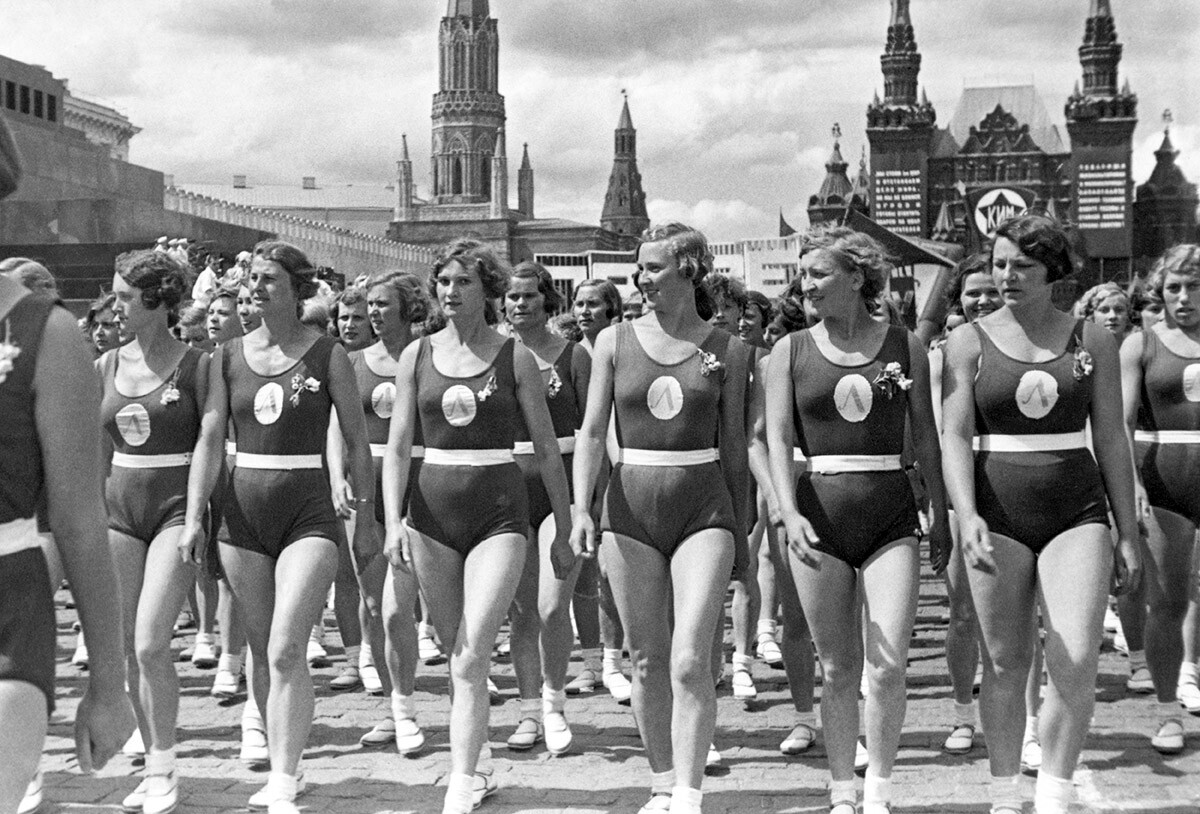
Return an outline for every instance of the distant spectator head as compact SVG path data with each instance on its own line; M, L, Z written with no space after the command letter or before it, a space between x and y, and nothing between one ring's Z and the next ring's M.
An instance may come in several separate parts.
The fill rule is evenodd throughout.
M21 257L15 257L0 261L0 272L11 278L20 282L31 291L57 299L59 295L56 278L44 265L32 259Z

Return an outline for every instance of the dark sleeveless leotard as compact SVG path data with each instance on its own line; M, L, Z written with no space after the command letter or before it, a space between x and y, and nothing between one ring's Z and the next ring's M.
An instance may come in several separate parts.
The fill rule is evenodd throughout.
M0 342L20 351L9 361L13 368L0 375L0 485L0 527L13 523L36 535L28 527L46 498L42 452L36 423L34 381L38 355L46 323L56 303L39 295L25 294L0 321ZM19 681L34 685L44 694L48 713L54 709L56 626L52 594L46 562L40 546L31 546L0 556L0 682ZM25 536L9 525L13 537Z
M890 327L877 355L865 365L839 365L829 361L820 351L808 329L792 335L790 372L793 378L797 443L807 458L826 455L900 456L903 451L908 402L907 391L894 386L890 399L884 387L874 382L888 363L898 362L905 377L912 375L907 333L903 328ZM812 523L820 541L813 547L858 569L890 542L914 536L919 524L910 483L903 469L887 471L822 473L802 472L796 486L797 509Z
M1055 538L1069 529L1092 523L1108 525L1107 499L1096 461L1088 448L1082 447L1064 450L1025 452L978 451L975 455L976 508L992 532L1011 538L1038 553ZM1089 417L1093 383L1092 374L1075 378L1075 353L1082 345L1082 319L1075 326L1064 352L1049 362L1027 363L1004 354L978 324L974 326L981 344L979 368L974 382L977 435L1038 435L1083 432Z
M409 481L416 480L410 495L409 518L414 530L458 552L464 559L482 541L505 533L526 536L529 522L527 497L522 475L515 462L482 466L433 464L426 460ZM514 339L506 340L489 367L474 377L448 377L435 368L429 337L423 337L419 345L416 363L417 409L420 428L427 450L467 451L472 450L511 450L520 413L513 367Z
M681 452L717 448L724 369L704 374L703 358L699 352L674 365L660 365L645 352L631 323L620 323L616 328L614 363L614 404L617 441L622 449ZM701 530L719 528L737 534L733 504L718 462L672 466L646 466L618 462L612 471L605 494L601 528L651 546L669 559L684 540ZM714 328L698 349L723 365L734 338L725 332Z
M307 537L322 538L336 544L343 536L332 503L330 484L324 458L331 407L328 378L330 354L336 343L331 337L320 336L296 364L276 376L263 376L253 371L245 360L242 337L221 345L223 373L228 390L229 409L239 454L294 456L313 455L322 457L321 468L288 470L254 469L234 465L224 508L232 545L277 559L287 545ZM304 386L308 378L318 382L314 391Z
M565 347L549 369L542 371L543 381L546 386L546 398L556 439L573 439L582 422L582 409L578 402L579 384L576 380L580 373L574 369L573 362L576 343L568 341ZM544 520L552 514L552 506L534 455L520 454L515 457L525 479L528 495L531 527L535 530L539 528ZM518 443L531 441L523 416L517 425L515 438ZM562 457L568 480L568 490L571 484L573 453L564 453Z
M354 372L366 419L368 440L371 445L376 479L374 513L375 519L380 523L384 522L382 474L382 448L386 446L396 395L395 378L378 374L370 368L362 350L348 354ZM411 484L415 483L422 460L420 456L410 457L408 487L402 503L402 512L406 513L411 493ZM413 448L423 447L419 423L414 429Z
M1143 331L1142 370L1142 410L1138 429L1149 431L1200 431L1200 358L1180 356L1169 349L1153 330ZM1151 505L1186 518L1194 524L1200 524L1200 443L1166 444L1137 441L1135 445L1139 469Z
M197 373L202 351L189 347L171 376L148 394L134 398L120 393L115 382L120 350L110 350L101 359L103 390L100 421L112 440L114 452L133 457L146 456L191 454L196 444L203 405L198 402ZM189 465L179 465L150 468L131 468L114 463L105 484L105 493L111 530L149 544L165 529L184 525ZM172 392L178 398L170 401Z

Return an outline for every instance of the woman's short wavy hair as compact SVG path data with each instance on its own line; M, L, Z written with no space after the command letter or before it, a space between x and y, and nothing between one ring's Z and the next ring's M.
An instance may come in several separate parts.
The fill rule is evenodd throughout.
M382 286L396 293L402 320L411 324L421 324L429 314L430 302L423 283L414 273L398 270L390 270L371 277L364 288L369 293L372 289Z
M991 258L988 253L980 252L968 256L961 260L955 267L949 285L946 290L947 317L952 314L959 315L963 314L961 301L966 279L976 273L991 275Z
M1068 277L1075 271L1069 239L1060 223L1048 216L1036 214L1024 214L1006 220L997 227L994 237L1007 239L1016 245L1022 253L1045 266L1047 270L1047 282L1053 283Z
M475 271L480 279L485 297L485 319L489 325L496 325L500 319L496 303L508 290L511 273L508 267L490 246L474 239L462 237L452 241L442 248L435 259L427 284L429 296L433 302L437 303L437 277L442 269L452 262L457 262L465 269Z
M13 278L20 282L29 290L46 294L53 297L58 297L57 280L49 269L38 261L24 257L13 257L0 261L0 273Z
M771 301L766 295L759 291L755 290L748 290L746 293L747 303L746 308L755 308L760 314L760 321L765 326L769 320L771 308Z
M708 321L715 312L715 307L704 281L713 270L714 257L703 233L693 227L677 222L671 222L661 225L654 225L643 232L638 249L639 254L642 246L655 243L665 242L681 274L691 281L695 290L696 308L701 318ZM638 276L635 272L635 285Z
M1168 274L1183 275L1194 278L1200 278L1200 244L1181 244L1167 250L1153 265L1147 275L1145 283L1145 294L1151 302L1160 305L1164 304L1163 289L1165 278Z
M886 289L894 266L892 260L880 243L866 234L840 225L818 224L809 228L801 241L800 258L813 251L822 251L832 257L842 269L851 273L857 272L862 274L864 280L859 292L865 302L874 303Z
M259 242L254 248L254 256L277 264L287 273L297 298L301 302L315 296L319 290L315 267L298 247L284 241L273 240Z
M149 309L157 309L161 304L170 315L176 315L188 285L188 270L168 254L149 249L123 253L115 259L116 272L125 283L139 290L142 304Z
M736 306L739 310L744 311L749 305L749 298L745 284L740 280L726 273L720 272L714 272L706 278L705 283L709 294L714 300L718 297Z
M804 304L804 299L799 279L792 281L779 299L772 302L768 321L778 320L788 334L808 327L808 319Z
M1090 320L1094 315L1101 302L1112 296L1119 296L1125 299L1132 318L1132 299L1129 293L1114 282L1105 282L1088 289L1077 301L1073 309L1075 317Z
M605 305L606 315L609 320L619 321L622 317L622 299L619 291L614 283L606 279L589 278L578 284L575 289L576 293L585 288L595 288Z
M512 273L512 279L533 279L537 281L537 288L543 299L543 309L547 315L553 315L558 313L563 309L564 299L555 286L550 272L541 264L534 261L524 261L516 266Z

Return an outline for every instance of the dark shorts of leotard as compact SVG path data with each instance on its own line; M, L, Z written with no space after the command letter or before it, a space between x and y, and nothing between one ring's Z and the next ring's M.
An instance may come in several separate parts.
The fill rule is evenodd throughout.
M527 536L529 525L528 503L524 480L516 463L485 466L434 465L424 462L416 476L415 487L410 493L409 520L414 530L456 551L464 558L484 540L504 534Z
M56 635L55 614L46 561L40 548L30 548L0 558L0 681L19 681L32 684L45 695L48 715L54 708L54 691Z
M517 457L518 466L521 468L527 491L530 521L530 526L535 532L541 525L553 512L551 502L535 458L531 456L522 455ZM568 493L570 493L572 472L573 455L567 454L562 457L567 476Z
M374 519L383 525L386 521L382 475L382 457L374 457L373 461L375 474L375 488ZM410 458L408 484L401 505L401 516L407 516L414 484L418 478L423 461L421 458Z
M713 463L685 466L638 466L619 463L613 469L605 494L601 528L653 547L669 560L685 539L705 529L724 529L736 535L736 521L731 499L719 464Z
M344 536L333 506L327 471L323 469L282 470L235 469L231 476L224 506L225 519L230 533L230 545L277 559L288 545L305 538L322 538L336 545Z
M1171 512L1187 519L1194 524L1200 525L1200 485L1197 481L1197 475L1200 471L1200 444L1152 444L1138 441L1135 445L1139 469L1151 506Z
M155 469L133 469L114 466L106 481L105 490L110 529L149 544L165 529L184 525L186 512L186 496L189 467L184 466Z
M892 542L916 535L919 524L910 482L905 472L897 470L886 472L851 472L831 474L802 473L797 483L796 492L797 509L812 525L820 540L813 548L859 569L876 553Z
M1009 453L993 452L977 452L975 458L976 504L990 531L1015 540L1038 554L1055 538L1070 529L1090 524L1109 525L1106 494L1095 459L1087 448L1066 451Z

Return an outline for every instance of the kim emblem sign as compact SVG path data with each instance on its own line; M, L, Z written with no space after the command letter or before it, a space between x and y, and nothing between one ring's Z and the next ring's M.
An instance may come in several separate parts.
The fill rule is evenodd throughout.
M1025 187L1006 186L993 186L973 191L967 195L967 206L978 237L989 241L994 235L996 228L1007 219L1022 214L1033 206L1036 198L1034 191Z

